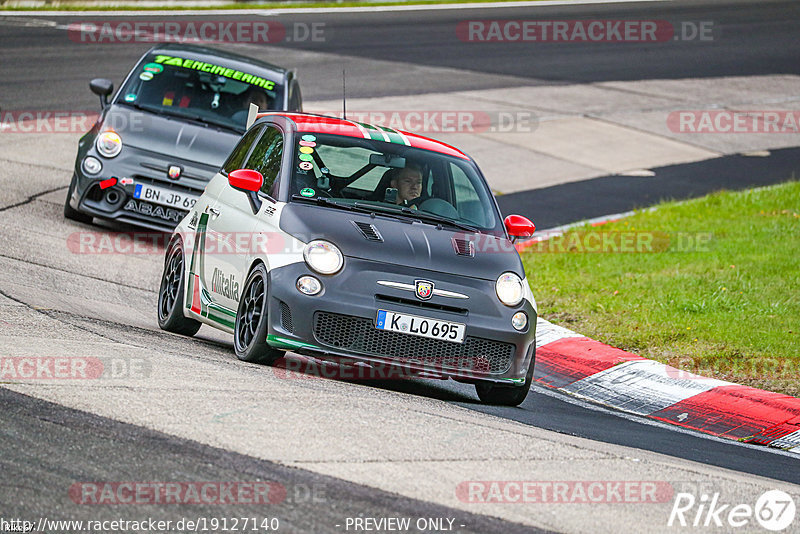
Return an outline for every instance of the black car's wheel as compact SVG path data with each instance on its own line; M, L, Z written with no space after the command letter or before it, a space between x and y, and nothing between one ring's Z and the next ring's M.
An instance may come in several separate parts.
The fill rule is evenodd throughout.
M234 339L234 345L236 356L243 361L270 365L283 356L284 352L272 348L266 342L268 323L268 278L266 269L263 264L258 264L252 270L245 283L244 290L240 299L235 322Z
M64 217L70 220L88 224L92 223L93 217L76 210L68 203L74 191L77 177L73 175L66 197L64 207Z
M485 404L508 406L519 406L526 398L530 388L534 373L534 361L532 358L526 377L525 383L520 386L514 386L502 385L484 382L479 382L475 384L476 391L480 400Z
M184 256L182 244L180 239L175 239L168 245L158 300L158 324L161 329L175 333L191 336L197 332L202 324L198 321L185 317L182 308L184 297Z

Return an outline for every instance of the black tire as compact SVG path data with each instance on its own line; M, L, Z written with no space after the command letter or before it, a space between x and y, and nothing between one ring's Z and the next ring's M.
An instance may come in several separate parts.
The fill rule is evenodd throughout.
M161 329L182 335L193 336L201 326L200 322L184 316L182 307L184 299L184 254L181 239L173 239L167 249L158 299L158 324Z
M479 382L475 384L477 394L482 403L491 405L514 406L519 406L526 398L530 389L534 373L534 359L532 358L526 377L525 383L520 386L511 386L485 382Z
M71 207L69 201L74 191L77 177L73 175L67 194L64 205L64 217L67 219L87 224L91 224L93 220L92 216L83 213Z
M275 349L269 346L266 341L268 326L268 278L265 266L259 263L252 270L245 283L236 316L234 331L234 347L237 358L245 362L271 365L283 356L284 352Z

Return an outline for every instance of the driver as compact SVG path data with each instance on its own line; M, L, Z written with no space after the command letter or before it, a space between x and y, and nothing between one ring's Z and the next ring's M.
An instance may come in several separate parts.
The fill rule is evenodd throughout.
M414 164L410 164L404 168L392 169L392 175L390 183L390 187L397 189L396 204L411 207L415 207L412 202L420 197L422 192L422 173L419 167Z

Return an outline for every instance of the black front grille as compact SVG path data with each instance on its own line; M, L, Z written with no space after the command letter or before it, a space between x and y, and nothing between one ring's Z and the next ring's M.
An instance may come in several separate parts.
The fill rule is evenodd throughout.
M280 300L281 318L281 324L282 328L288 332L293 332L293 322L291 310L287 304Z
M314 336L320 343L350 352L411 362L442 369L466 370L481 373L497 374L506 372L510 367L516 347L512 344L468 336L462 344L376 329L370 319L317 311L314 317Z
M400 304L425 309L448 312L466 316L469 313L467 309L435 303L430 301L423 301L392 296L388 295L376 294L375 297L377 302L386 302L396 304Z

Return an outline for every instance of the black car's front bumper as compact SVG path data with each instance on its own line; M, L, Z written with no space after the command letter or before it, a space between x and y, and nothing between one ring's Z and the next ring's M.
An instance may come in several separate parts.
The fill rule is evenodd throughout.
M397 365L416 371L438 374L466 380L486 380L504 383L523 384L528 370L534 363L536 312L527 299L515 307L504 306L496 297L492 281L410 269L406 267L347 257L344 269L334 276L317 276L302 262L270 270L268 343L274 347L328 359ZM375 323L378 309L466 324L466 339L459 343L376 329ZM378 284L380 280L412 284L419 278L434 281L436 288L468 295L466 300L433 295L427 302L417 299L414 293ZM296 289L296 280L303 275L316 276L323 284L324 290L316 296L305 296ZM511 326L511 316L523 310L529 318L527 328L520 333Z
M123 222L161 231L171 231L189 211L173 207L162 206L134 198L135 184L148 184L177 192L186 195L199 196L217 169L194 162L186 161L162 154L147 151L126 145L117 157L111 159L100 157L92 146L87 152L79 151L76 161L73 179L75 184L68 202L73 209L95 217ZM93 156L102 162L103 168L96 176L88 175L83 171L82 162L86 156ZM172 164L181 167L181 175L176 181L167 177L167 170ZM116 178L116 185L102 189L100 183L110 178ZM122 178L132 182L122 186Z

